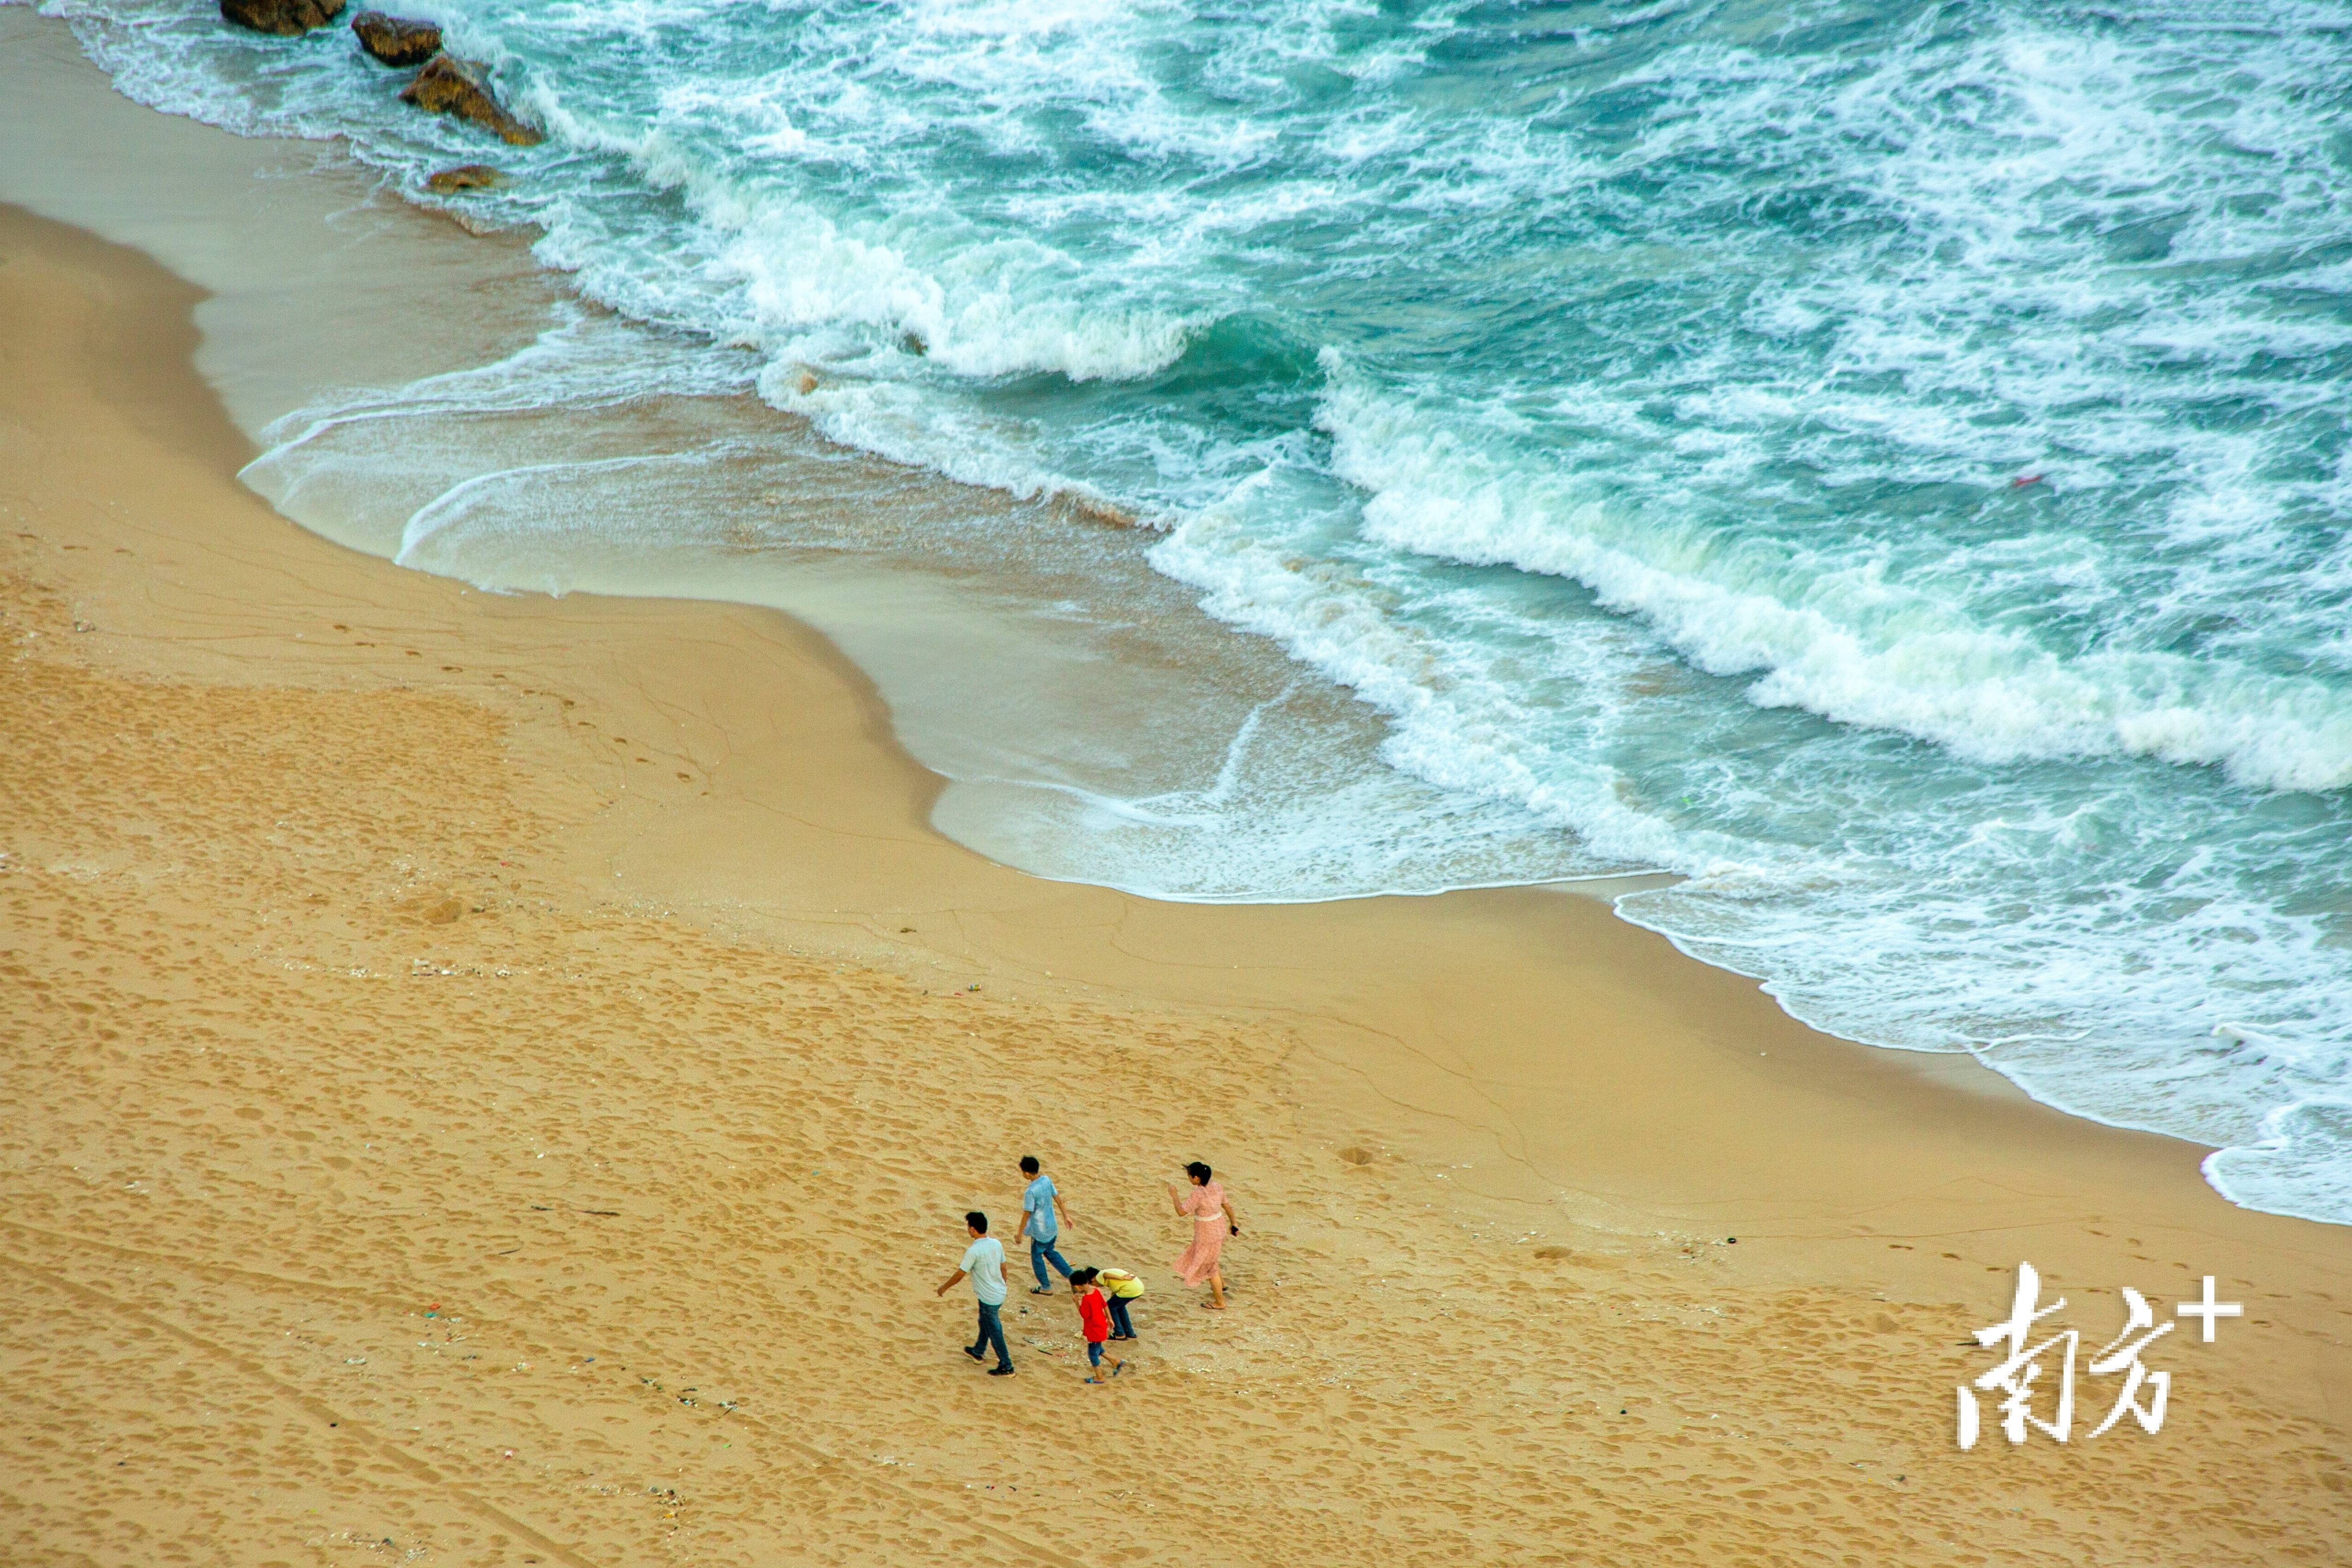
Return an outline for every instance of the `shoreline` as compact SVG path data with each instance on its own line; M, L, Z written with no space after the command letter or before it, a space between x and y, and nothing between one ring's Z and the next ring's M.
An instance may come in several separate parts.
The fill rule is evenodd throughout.
M1988 1500L2023 1492L2099 1530L2163 1458L2200 1437L2226 1456L2136 1527L2224 1545L2252 1488L2282 1548L2346 1537L2352 1515L2324 1459L2343 1450L2352 1272L2328 1232L2230 1206L2199 1179L2193 1145L2093 1124L2034 1103L1969 1059L1918 1059L1811 1033L1741 977L1705 967L1589 900L1529 887L1309 905L1171 905L1006 871L929 827L940 781L906 755L876 687L823 637L771 612L681 601L493 596L397 569L290 528L232 479L249 448L193 369L194 291L132 253L10 212L0 233L11 316L7 402L12 483L10 628L45 700L19 709L18 754L115 753L88 724L110 704L259 705L317 738L374 736L367 767L337 783L334 753L278 757L307 810L362 786L446 840L368 832L369 813L293 852L230 794L192 797L230 861L328 866L318 909L231 867L189 901L172 891L199 839L106 831L200 786L163 768L129 785L53 779L12 808L10 901L28 975L90 984L91 952L155 982L160 1013L107 1000L77 1019L47 989L9 1019L13 1103L53 1111L13 1119L16 1311L104 1356L123 1349L100 1296L253 1367L269 1334L201 1297L317 1275L319 1256L375 1280L373 1314L409 1332L436 1268L500 1301L502 1331L555 1352L619 1321L560 1303L566 1269L634 1281L639 1259L599 1241L516 1265L466 1256L428 1219L382 1264L337 1238L372 1194L341 1189L363 1121L312 1096L287 1119L315 1135L223 1153L205 1116L118 1118L106 1106L191 1092L100 1032L161 1016L178 1052L198 1052L209 978L171 980L133 920L243 962L230 995L268 1003L262 955L302 965L309 1029L344 1005L421 1030L454 1017L488 1090L586 1057L555 1008L486 998L510 947L615 1009L636 985L720 992L756 978L803 999L851 974L845 1016L893 1019L897 1047L942 1052L949 1008L987 1027L996 1051L900 1072L893 1092L967 1163L1012 1137L1071 1139L1052 1159L1106 1189L1132 1143L1171 1158L1205 1140L1244 1150L1236 1197L1270 1233L1241 1290L1281 1309L1228 1343L1186 1338L1148 1225L1154 1176L1118 1200L1170 1357L1152 1420L1291 1425L1301 1365L1376 1394L1381 1424L1269 1481L1259 1503L1335 1560L1505 1552L1487 1529L1570 1528L1526 1475L1612 1473L1582 1507L1592 1561L1933 1545L1945 1521L2006 1535L1993 1561L2060 1560ZM1950 1451L1951 1343L2000 1314L2021 1254L2072 1295L2135 1282L2153 1298L2205 1271L2248 1293L2251 1333L2182 1368L2175 1426L2096 1467L2032 1450ZM930 1269L937 1208L964 1201L895 1174L912 1133L858 1105L853 1081L816 1114L861 1146L835 1246L881 1235L885 1282ZM1514 1388L1539 1366L1623 1366L1628 1354L1675 1422L1640 1467L1591 1426L1496 1425L1532 1398L1562 1414L1606 1387ZM1808 1523L1718 1498L1686 1537L1655 1510L1685 1458L1718 1476L1738 1450L1698 1435L1709 1401L1768 1437L1767 1488L1823 1500ZM1640 1325L1454 1303L1447 1281L1654 1306L1685 1334L1727 1300L1746 1318L1735 1372ZM375 1203L436 1172L517 1195L528 1189L480 1108L409 1128ZM587 1146L561 1153L582 1196L694 1208L745 1258L775 1245L815 1312L828 1264L688 1186L600 1177ZM735 1265L678 1254L663 1219L624 1210L634 1241L688 1279L668 1318L717 1309L703 1355L748 1377L776 1353L726 1307ZM696 1061L706 1106L761 1088L777 1116L806 1104L753 1014L733 1014ZM893 1300L877 1314L916 1335L909 1363L858 1361L904 1401L957 1399L945 1322ZM875 1415L826 1387L816 1460L771 1422L769 1463L838 1463L868 1436L905 1446L907 1410ZM280 1068L324 1082L354 1064L381 1103L430 1098L394 1069L290 1042ZM998 1541L1047 1558L1137 1515L1082 1498L1058 1546L1001 1509ZM103 1493L26 1539L112 1559L93 1525L153 1508ZM184 1172L160 1207L117 1181L67 1187L64 1153ZM1892 1492L1828 1437L1847 1406L1933 1499ZM773 1472L733 1475L735 1511L697 1550L774 1551L755 1501ZM987 1462L992 1420L964 1410L923 1461L947 1475ZM1435 1402L1375 1357L1402 1342L1475 1389ZM1422 1512L1328 1479L1436 1466ZM928 1517L936 1504L840 1479L840 1519ZM453 1541L487 1526L447 1483L402 1505ZM533 1530L545 1550L594 1562L642 1522ZM1206 1110L1172 1092L1159 1030L1224 1093ZM1449 1404L1475 1406L1496 1448L1455 1473ZM1773 1382L1774 1329L1799 1305L1811 1319L1793 1380ZM1841 1324L1867 1336L1874 1312L1898 1326L1857 1390ZM283 1402L324 1401L332 1362L269 1370ZM85 1484L17 1423L5 1448L68 1492ZM666 1112L611 1124L649 1177ZM1063 1118L1031 1117L989 1082L1005 1060ZM296 1220L260 1201L299 1180L337 1195ZM511 1422L516 1401L473 1378L452 1407ZM467 821L512 822L532 850L515 870ZM206 1103L262 1105L273 1131L290 1103L258 1079ZM534 1020L538 1061L500 1044L499 1006ZM1020 1407L1033 1442L1052 1442L1060 1385ZM421 1368L376 1400L431 1400L457 1386ZM868 1356L893 1357L850 1309L825 1321ZM417 987L419 963L461 998L351 998ZM611 1417L654 1447L685 1441L640 1412ZM1378 1269L1409 1281L1410 1310L1363 1286ZM991 1094L1003 1131L969 1126L969 1097ZM95 905L123 917L102 937L73 914ZM57 1064L37 1045L62 1037L93 1049ZM234 1467L197 1461L225 1507ZM89 1435L62 1396L50 1429ZM247 793L271 781L210 756ZM1520 1335L1506 1366L1480 1331ZM593 1428L554 1425L551 1453ZM826 1384L825 1361L780 1370ZM303 1484L336 1497L331 1466Z
M341 380L370 385L478 366L530 342L573 298L512 234L480 235L457 213L412 206L333 145L245 138L123 99L51 19L0 10L0 37L35 46L5 74L18 90L14 134L42 137L17 179L47 197L51 216L146 250L166 266L196 264L226 297L207 298L198 365L249 437ZM688 600L779 611L825 638L885 707L898 749L935 778L925 822L983 856L1051 880L1131 887L1042 841L1076 833L1058 793L1035 787L1069 760L1066 736L1046 746L1037 777L1021 743L1000 750L993 737L1030 725L1103 727L1116 749L1134 748L1144 715L1244 691L1245 706L1277 685L1303 679L1299 667L1256 638L1209 622L1186 593L1121 549L1087 549L1076 564L859 557L819 545L763 559L733 547L706 560L689 548L612 554L583 548L561 583L489 572L490 591ZM824 538L831 512L905 511L918 534L961 504L995 514L1026 507L1000 494L827 447L849 471L803 473L783 463L795 504L795 531ZM1116 601L1135 597L1137 622L1199 622L1171 640L1063 640L1037 630L1040 610L1083 591L1081 580ZM297 509L250 466L239 477L321 538L388 559L399 547L352 508ZM1978 1093L2032 1095L1998 1070L1957 1052L1916 1052L1858 1042L1910 1058L1902 1070ZM1466 881L1456 890L1601 897L1613 886L1675 880L1666 873L1600 873L1548 883ZM205 203L233 199L239 180L264 192L257 256L205 219ZM1325 693L1323 721L1376 733L1382 722L1338 687ZM991 687L1060 691L1051 721L1029 706L992 706ZM751 400L758 420L793 427L782 447L826 445L797 422ZM2130 1134L2149 1129L2049 1099L2037 1102L2070 1117ZM1282 907L1426 894L1286 898ZM89 151L120 136L139 142L137 157ZM315 255L314 230L336 234L331 253ZM410 333L402 323L423 314L434 329ZM466 565L450 564L443 575L469 581ZM979 679L931 672L985 669ZM1192 758L1186 778L1217 758ZM1727 969L1744 987L1760 978Z

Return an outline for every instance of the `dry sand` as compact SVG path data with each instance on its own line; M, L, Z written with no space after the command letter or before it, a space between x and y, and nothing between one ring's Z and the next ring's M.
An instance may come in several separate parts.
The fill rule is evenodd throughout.
M1538 889L1293 908L1190 908L1021 877L928 828L937 782L898 751L876 695L822 640L771 612L671 602L486 596L338 549L281 521L232 478L249 450L192 366L195 292L135 253L0 208L1 925L5 1417L0 1417L0 1560L18 1563L1062 1562L2340 1563L2352 1558L2351 1253L2342 1230L2234 1210L2199 1181L2192 1146L2061 1118L1978 1070L1828 1040L1589 901ZM1953 1385L1989 1364L1967 1335L2002 1314L2019 1259L2037 1262L2094 1347L2120 1328L2119 1284L2169 1305L2209 1271L2248 1316L2150 1351L2176 1377L2165 1428L2085 1440L2114 1381L2086 1381L2074 1444L1953 1446ZM1020 1376L988 1380L962 1356L971 1298L933 1299L974 1204L1011 1220L1024 1152L1045 1157L1076 1217L1066 1250L1147 1278L1135 1374L1089 1389L1066 1298L1007 1309ZM1214 1160L1253 1225L1228 1250L1234 1310L1203 1313L1165 1270L1184 1239L1160 1187L1187 1157Z

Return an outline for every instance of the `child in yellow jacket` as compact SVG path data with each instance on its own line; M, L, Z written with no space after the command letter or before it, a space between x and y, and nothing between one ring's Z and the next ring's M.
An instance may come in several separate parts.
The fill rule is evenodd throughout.
M1097 1271L1099 1285L1105 1296L1113 1331L1109 1336L1113 1340L1135 1341L1137 1337L1129 1314L1129 1305L1146 1292L1141 1281L1128 1271L1114 1268L1104 1268Z

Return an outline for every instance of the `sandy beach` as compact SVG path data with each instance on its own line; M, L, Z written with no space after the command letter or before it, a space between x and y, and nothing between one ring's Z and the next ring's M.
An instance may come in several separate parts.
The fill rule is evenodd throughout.
M0 1559L27 1563L852 1563L983 1555L1021 1562L1790 1563L2343 1563L2352 1542L2352 1255L2341 1229L2233 1208L2200 1179L2197 1146L2063 1117L1969 1061L1870 1050L1802 1029L1746 979L1694 963L1590 897L1541 887L1297 906L1186 906L1021 875L932 830L940 781L900 748L881 694L822 636L771 610L675 601L488 594L307 534L237 483L253 447L200 370L199 290L139 252L15 206L0 209L0 929L6 1413L0 1420ZM2001 1318L2027 1259L2094 1352L2121 1329L2123 1285L2170 1313L2209 1273L2245 1316L2149 1350L2174 1376L2163 1430L2087 1437L2114 1380L2086 1379L2074 1443L1954 1445L1954 1387L1991 1364L1970 1334ZM991 1381L969 1364L970 1294L933 1299L976 1206L1013 1230L1024 1153L1043 1157L1076 1216L1064 1251L1148 1281L1131 1375L1094 1389L1068 1300L1014 1294L1005 1318L1020 1375ZM1226 1251L1234 1310L1211 1315L1168 1272L1186 1237L1160 1191L1189 1158L1213 1161L1252 1225Z

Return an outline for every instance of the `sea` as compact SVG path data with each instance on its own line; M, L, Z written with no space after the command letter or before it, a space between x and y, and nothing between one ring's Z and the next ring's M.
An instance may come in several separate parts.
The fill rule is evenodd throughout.
M1796 1018L1874 1046L1970 1053L2053 1107L2210 1144L2208 1180L2241 1206L2352 1223L2352 11L2294 0L1642 0L1574 5L1325 0L412 0L547 140L521 149L412 109L340 25L292 40L236 31L202 0L47 0L125 95L246 134L332 139L406 199L528 240L564 301L524 349L410 385L343 388L278 420L247 480L295 518L366 534L401 562L516 591L692 581L718 598L845 559L900 571L904 608L971 581L1059 653L928 659L961 680L928 759L952 779L940 826L1024 869L1184 901L1300 901L1586 880L1696 959L1756 977ZM497 165L496 188L435 196L427 177L466 162ZM880 633L853 657L919 659Z

